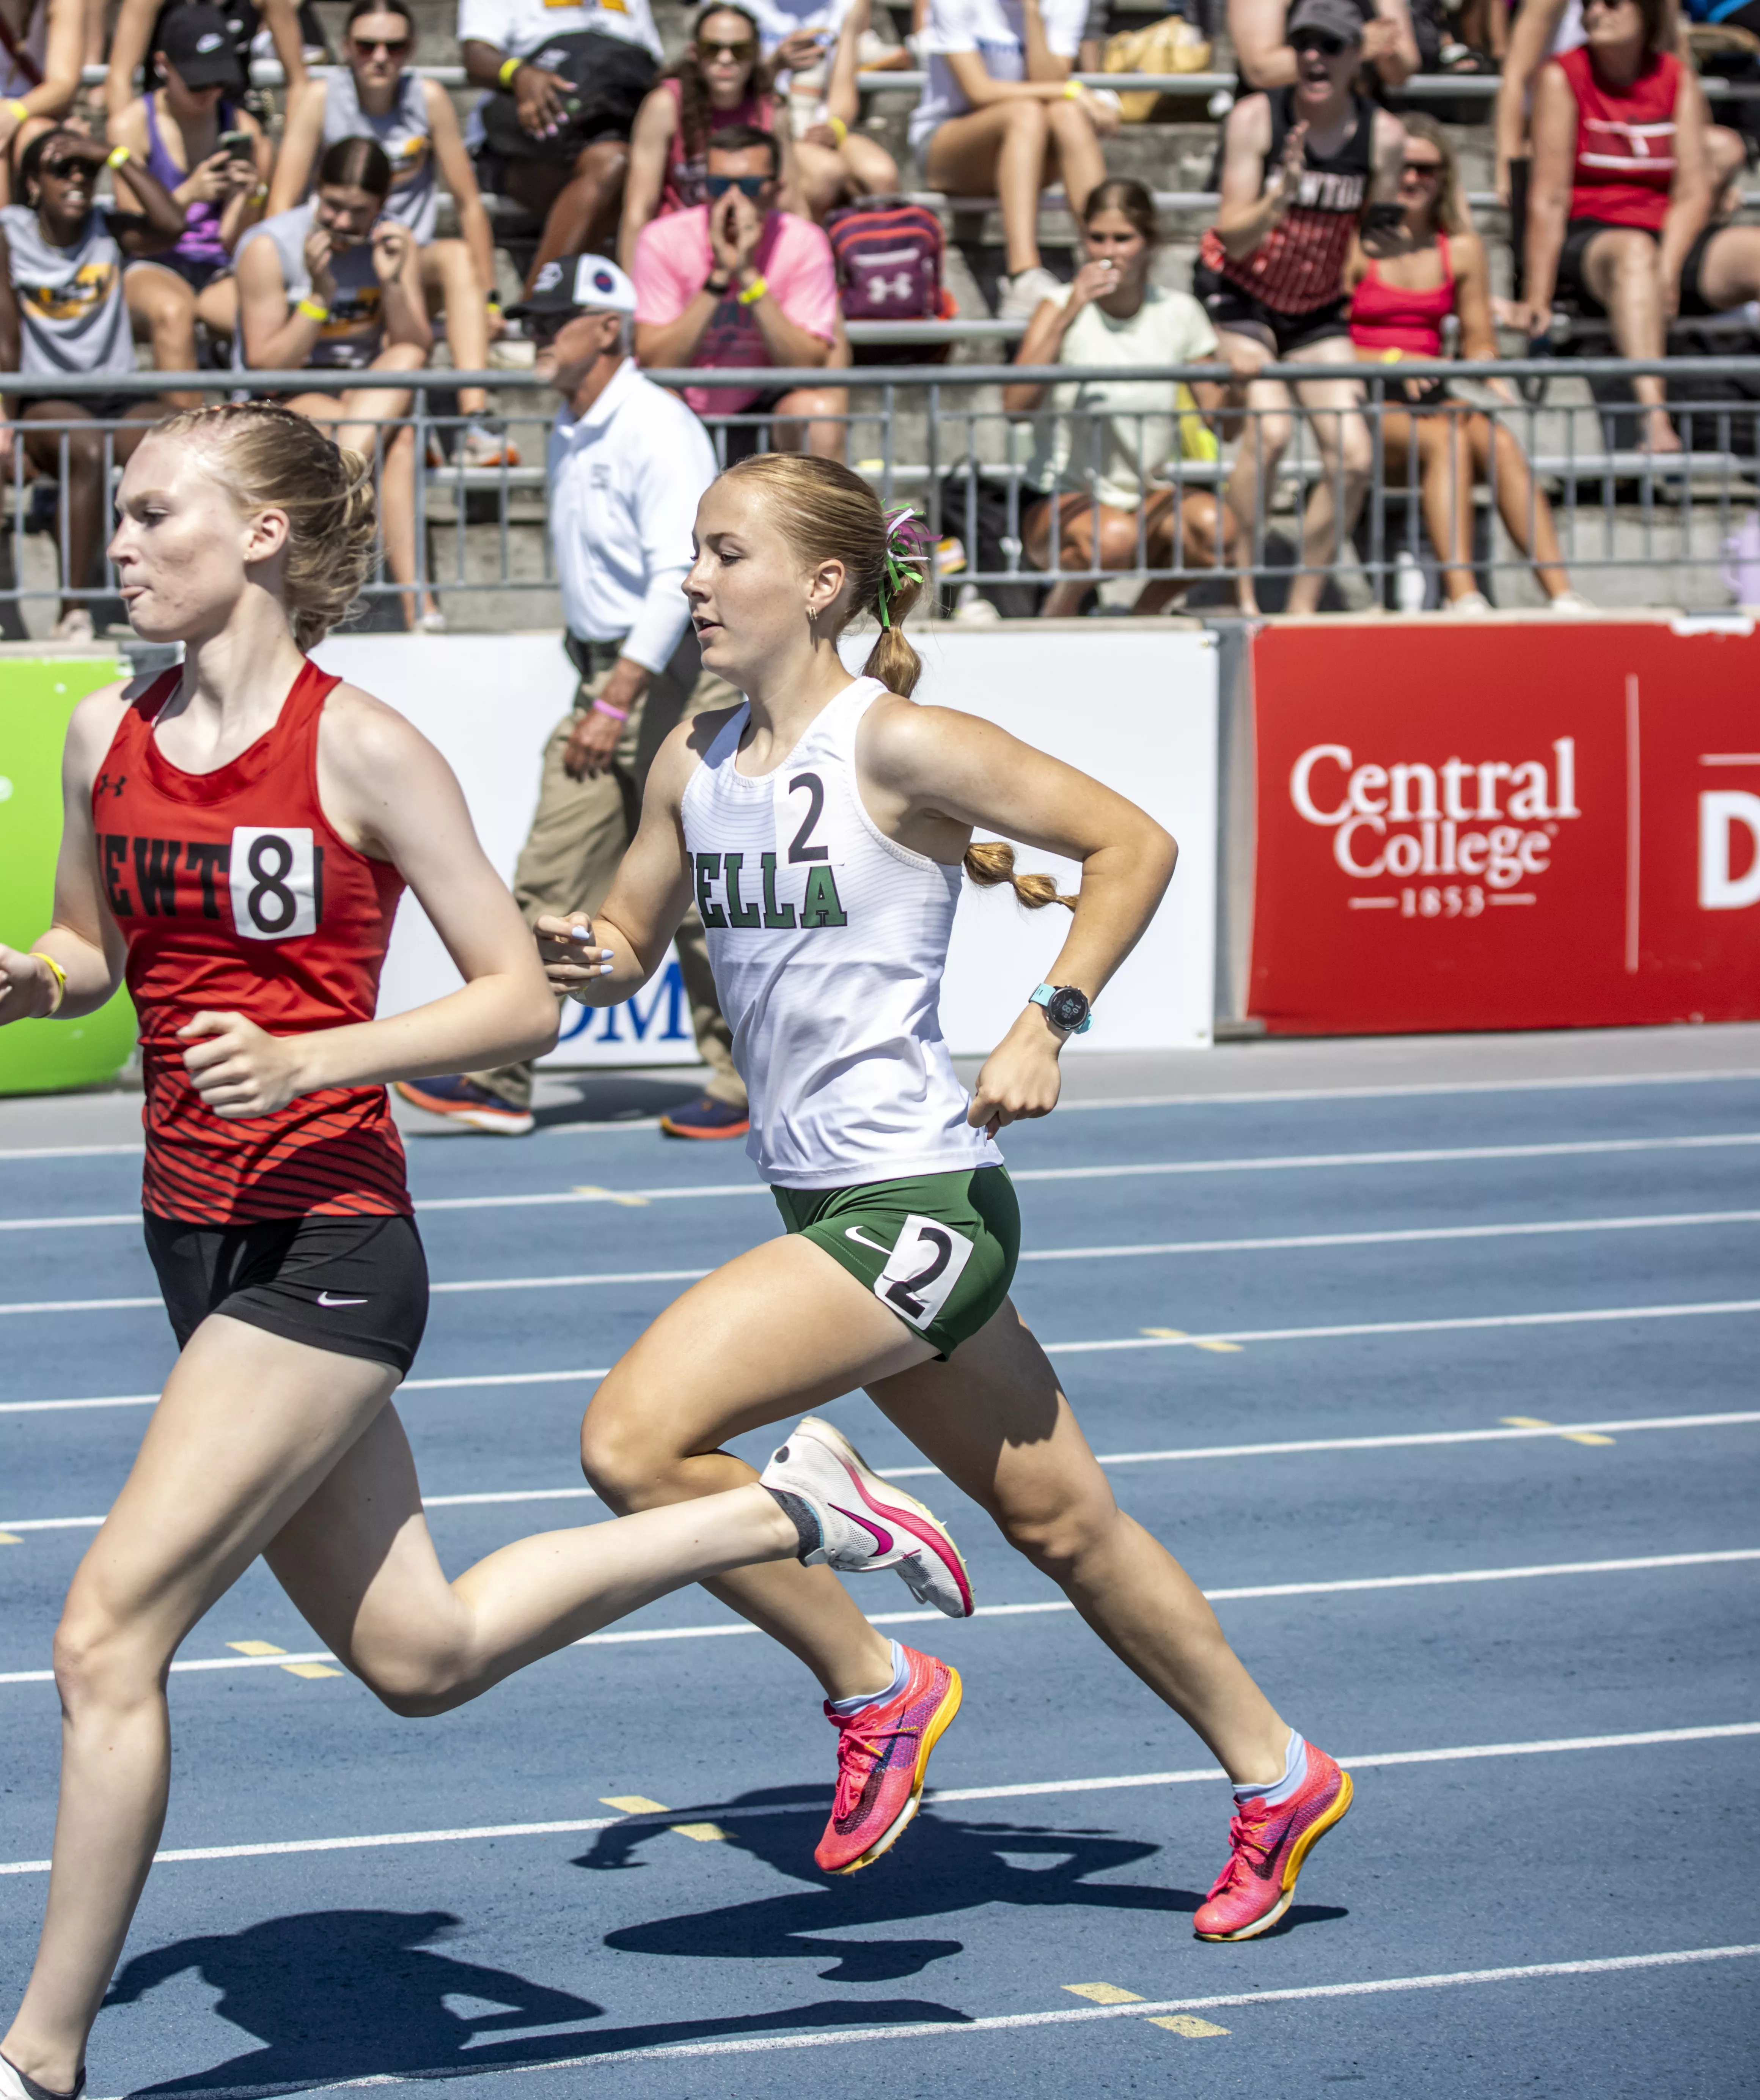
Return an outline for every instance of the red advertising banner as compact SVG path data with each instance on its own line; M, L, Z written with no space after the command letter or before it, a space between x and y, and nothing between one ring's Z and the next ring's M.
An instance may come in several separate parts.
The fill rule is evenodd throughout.
M1760 1018L1760 633L1660 621L1595 624L1318 624L1265 629L1253 642L1257 757L1257 843L1250 1012L1275 1033L1409 1032Z

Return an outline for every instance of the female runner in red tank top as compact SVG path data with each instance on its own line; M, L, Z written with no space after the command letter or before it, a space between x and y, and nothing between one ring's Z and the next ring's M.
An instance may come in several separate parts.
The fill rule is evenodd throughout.
M1710 197L1710 170L1701 98L1683 90L1683 68L1667 44L1671 27L1662 0L1584 0L1585 44L1546 65L1534 92L1524 296L1530 331L1538 334L1548 324L1555 292L1563 292L1592 315L1606 315L1620 355L1648 360L1665 355L1667 324L1678 311L1705 311L1699 284ZM1641 441L1653 452L1679 451L1681 443L1668 417L1663 378L1653 374L1632 382L1642 409Z
M1410 358L1436 360L1444 355L1442 326L1451 313L1459 320L1461 354L1471 360L1497 357L1486 254L1461 192L1454 152L1442 127L1424 116L1407 114L1397 225L1365 227L1353 242L1344 277L1351 295L1351 336L1360 360L1383 367ZM1426 527L1440 564L1443 602L1449 611L1471 615L1490 610L1475 580L1472 562L1475 486L1479 479L1492 479L1500 514L1516 547L1535 559L1535 574L1552 610L1568 615L1593 610L1569 585L1547 499L1533 479L1514 430L1451 396L1446 382L1387 379L1380 426L1388 487L1417 474ZM1519 399L1506 382L1493 380L1490 390L1513 407Z
M849 1570L886 1564L810 1497L758 1488L509 1545L448 1584L426 1532L410 1449L390 1396L412 1362L426 1314L426 1272L383 1082L532 1056L554 1041L556 1007L518 909L483 854L452 773L408 721L307 659L361 585L375 539L370 468L289 410L253 404L186 412L155 427L129 462L110 555L136 632L187 646L182 671L104 689L80 704L69 727L54 922L29 954L0 946L0 1021L95 1011L126 976L139 1015L146 1088L145 1233L181 1351L127 1480L72 1583L55 1643L64 1754L46 1922L24 2002L0 2047L0 2100L49 2100L81 2091L85 2049L161 1830L170 1771L165 1674L180 1640L260 1554L321 1640L395 1712L432 1715L467 1701L516 1669L674 1587L754 1563L809 1556ZM373 1018L393 911L407 882L429 914L466 982L459 991L392 1019ZM924 1550L953 1549L915 1504Z

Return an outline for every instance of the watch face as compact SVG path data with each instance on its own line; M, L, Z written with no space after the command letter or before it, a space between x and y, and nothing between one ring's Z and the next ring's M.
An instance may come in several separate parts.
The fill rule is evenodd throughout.
M1067 1031L1075 1030L1087 1017L1089 1011L1089 1001L1084 994L1072 986L1056 990L1047 1004L1046 1010L1049 1017L1056 1026Z

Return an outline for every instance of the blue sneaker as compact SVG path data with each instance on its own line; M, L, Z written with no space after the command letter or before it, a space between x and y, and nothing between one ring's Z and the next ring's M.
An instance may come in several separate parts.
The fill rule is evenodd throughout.
M487 1089L458 1074L394 1082L395 1091L408 1103L426 1112L485 1132L509 1136L527 1135L535 1127L535 1116L528 1110L517 1110Z
M684 1107L668 1112L660 1118L660 1129L669 1137L704 1140L743 1138L749 1131L749 1112L748 1107L722 1102L705 1093Z

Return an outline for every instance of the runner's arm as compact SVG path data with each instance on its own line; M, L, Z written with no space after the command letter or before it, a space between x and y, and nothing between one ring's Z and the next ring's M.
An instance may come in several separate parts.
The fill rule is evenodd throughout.
M117 682L81 701L70 721L63 758L64 829L57 864L51 924L24 951L0 945L0 1023L46 1015L55 1004L55 976L36 955L50 955L66 975L66 990L56 1017L71 1019L90 1013L104 1004L121 982L126 954L123 940L103 896L92 808L92 784L120 721L126 686Z
M517 906L482 849L457 779L442 755L404 718L358 690L343 686L330 695L320 724L317 768L320 801L329 820L351 845L396 867L430 918L465 982L459 990L398 1016L299 1035L275 1038L236 1013L198 1012L179 1033L190 1076L207 1105L223 1117L271 1114L298 1096L327 1088L492 1067L540 1055L556 1040L556 1008Z
M651 769L637 834L618 868L611 893L598 913L571 912L540 918L536 928L552 986L586 1005L602 1008L621 1003L645 985L664 962L668 945L691 902L692 867L684 840L681 797L699 760L728 718L726 711L704 713L677 726L666 739ZM588 929L585 942L572 938L576 926Z

